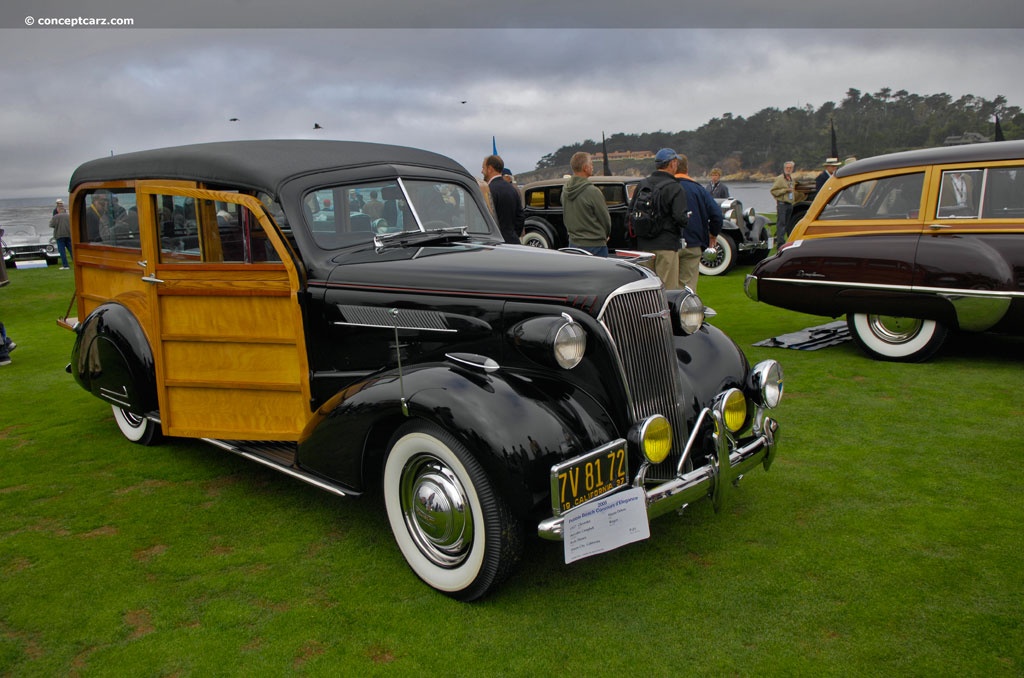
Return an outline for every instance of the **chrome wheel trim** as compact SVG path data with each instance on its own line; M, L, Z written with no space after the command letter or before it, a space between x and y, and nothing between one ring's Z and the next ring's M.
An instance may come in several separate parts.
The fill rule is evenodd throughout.
M430 454L420 454L408 461L402 470L399 490L402 515L409 534L422 554L435 565L446 568L455 567L465 561L473 542L473 514L466 491L456 474L438 458Z
M872 334L880 340L889 344L902 345L911 341L920 334L924 325L924 321L920 319L868 314L867 319L868 325Z

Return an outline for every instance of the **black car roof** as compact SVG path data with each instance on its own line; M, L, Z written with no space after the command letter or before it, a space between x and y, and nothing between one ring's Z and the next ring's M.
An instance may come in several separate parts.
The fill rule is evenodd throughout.
M644 178L639 176L611 175L594 175L589 178L591 182L596 184L607 183L627 183L636 182ZM563 185L571 179L570 175L556 178L539 180L527 183L523 188L526 189L545 186Z
M70 180L70 191L84 183L136 179L178 179L264 191L276 196L281 185L289 179L328 170L390 164L434 168L469 175L463 166L446 156L415 148L364 142L320 140L252 140L204 143L127 153L88 161L76 169Z
M840 178L864 173L912 166L1005 160L1024 159L1024 140L983 143L913 150L871 157L856 161L837 170L835 175Z

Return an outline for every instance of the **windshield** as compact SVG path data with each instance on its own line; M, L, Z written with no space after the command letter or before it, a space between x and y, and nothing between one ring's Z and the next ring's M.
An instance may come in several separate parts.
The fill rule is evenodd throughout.
M458 184L440 181L390 179L383 181L321 188L307 193L303 201L305 217L317 244L327 250L354 244L371 242L375 236L403 232L433 230L445 228L464 228L470 234L492 235L491 227L470 192Z

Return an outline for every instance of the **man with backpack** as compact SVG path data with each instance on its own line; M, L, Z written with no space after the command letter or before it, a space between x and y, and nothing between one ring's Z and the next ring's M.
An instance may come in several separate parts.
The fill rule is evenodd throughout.
M680 289L679 267L680 261L679 257L683 232L688 223L688 206L686 194L674 175L679 168L679 157L673 149L663 148L655 154L656 171L639 183L630 206L630 226L637 239L638 249L654 254L653 269L667 289Z

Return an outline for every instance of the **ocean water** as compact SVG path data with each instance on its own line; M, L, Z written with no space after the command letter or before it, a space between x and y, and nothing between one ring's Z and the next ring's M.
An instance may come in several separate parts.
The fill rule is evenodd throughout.
M52 235L49 225L56 197L44 198L16 198L0 199L0 228L4 228L5 234L11 234L19 232L32 233L39 235ZM62 197L66 204L68 199L66 195Z
M745 210L753 207L757 213L769 213L774 214L776 210L776 202L770 193L771 184L766 182L725 182L729 188L731 197L741 201Z

